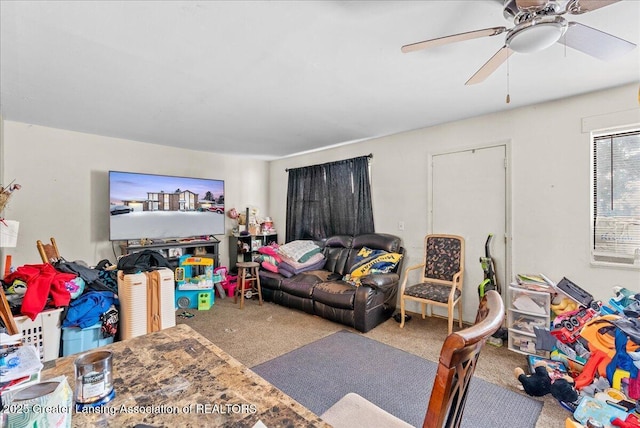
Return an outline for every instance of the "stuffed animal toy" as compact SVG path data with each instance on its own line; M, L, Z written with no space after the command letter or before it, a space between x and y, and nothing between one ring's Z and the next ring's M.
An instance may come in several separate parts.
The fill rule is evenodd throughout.
M569 376L556 371L550 373L549 369L544 364L534 365L534 374L526 375L522 369L518 367L514 371L515 376L520 382L528 395L540 397L551 393L553 397L560 401L570 403L574 402L578 399L578 395L573 385L573 379Z

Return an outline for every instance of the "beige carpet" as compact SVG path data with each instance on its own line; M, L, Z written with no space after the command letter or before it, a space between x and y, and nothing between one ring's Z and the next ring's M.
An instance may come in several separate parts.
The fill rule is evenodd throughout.
M196 316L190 318L177 317L177 323L186 323L247 366L252 367L340 330L345 329L359 333L355 330L302 312L266 302L261 307L256 300L245 301L245 309L239 310L239 303L234 305L232 298L216 299L214 306L208 311L187 310ZM365 336L433 361L437 361L442 343L447 334L446 320L435 318L421 319L419 315L413 314L413 318L402 330L392 318L364 335ZM526 367L526 357L502 347L486 345L481 355L475 375L490 382L523 393L518 389L519 383L512 374L515 367ZM572 415L560 405L549 395L541 399L544 405L536 428L564 427L564 420ZM177 316L184 311L178 309Z

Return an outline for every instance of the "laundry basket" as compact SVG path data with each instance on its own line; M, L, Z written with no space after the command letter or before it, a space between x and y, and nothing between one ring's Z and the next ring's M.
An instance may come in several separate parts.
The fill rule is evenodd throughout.
M55 359L59 357L60 342L61 334L61 321L63 308L46 310L38 314L33 322L28 316L18 316L14 318L18 330L23 333L23 344L31 344L36 347L43 362Z

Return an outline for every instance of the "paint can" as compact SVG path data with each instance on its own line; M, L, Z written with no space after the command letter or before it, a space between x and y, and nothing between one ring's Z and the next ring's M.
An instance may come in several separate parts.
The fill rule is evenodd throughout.
M85 406L97 406L105 404L115 397L112 378L112 353L109 351L97 351L82 354L76 358L74 362L75 378L75 396L76 410Z

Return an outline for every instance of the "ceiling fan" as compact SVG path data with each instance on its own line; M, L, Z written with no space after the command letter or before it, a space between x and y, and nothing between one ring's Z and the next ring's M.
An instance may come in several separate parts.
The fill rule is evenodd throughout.
M414 43L402 46L401 51L407 53L451 43L506 33L504 46L485 63L465 84L470 85L482 82L515 52L522 53L530 53L543 50L557 42L602 60L609 60L622 55L635 48L636 44L580 23L566 20L562 15L578 15L590 12L620 1L621 0L504 0L503 16L514 21L515 27L508 29L504 27L494 27L457 34Z

